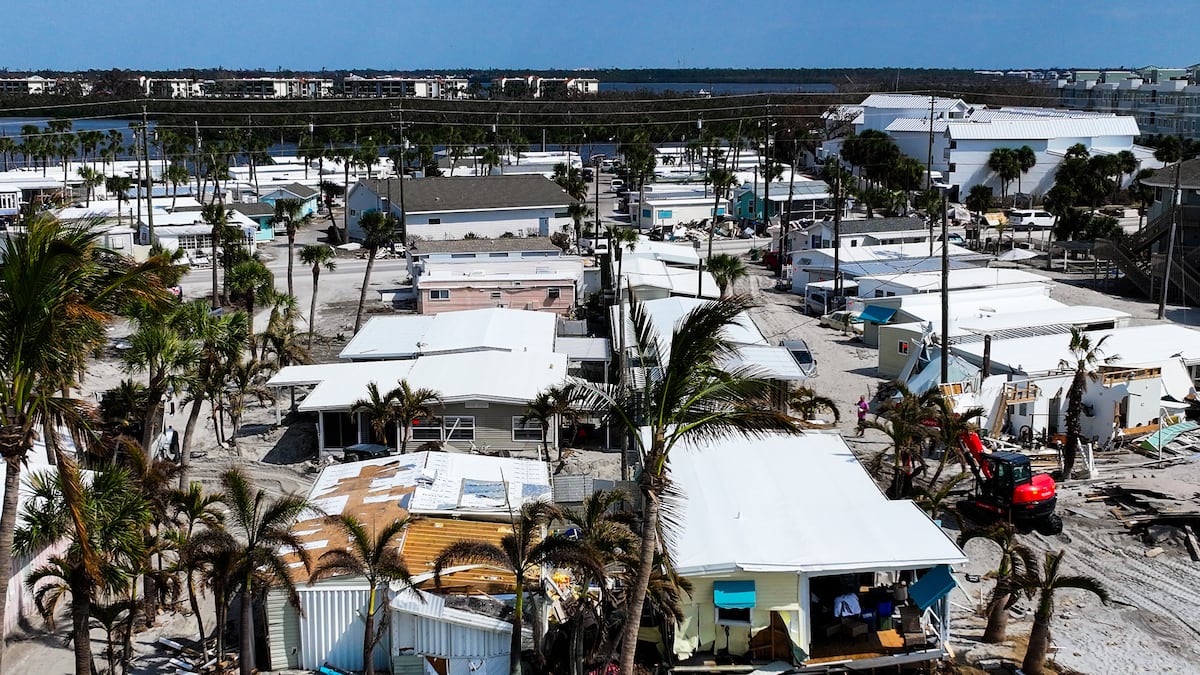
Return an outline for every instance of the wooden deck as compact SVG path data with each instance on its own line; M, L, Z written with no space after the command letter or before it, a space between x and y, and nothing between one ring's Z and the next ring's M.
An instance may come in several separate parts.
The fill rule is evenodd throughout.
M812 665L849 660L856 660L888 656L904 652L903 639L895 629L871 632L857 639L841 637L815 645L810 645L810 658L805 661L805 665Z

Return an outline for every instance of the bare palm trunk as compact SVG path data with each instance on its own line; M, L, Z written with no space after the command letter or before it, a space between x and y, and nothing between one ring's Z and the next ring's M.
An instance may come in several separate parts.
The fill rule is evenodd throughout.
M319 265L314 265L312 274L313 278L312 296L310 303L309 326L309 333L307 337L306 350L311 350L312 341L316 328L315 326L319 279Z
M91 649L90 626L90 608L91 594L85 571L79 569L72 571L69 584L71 589L72 639L74 651L75 671L77 675L89 675L95 670Z
M523 579L517 573L515 585L515 611L512 618L513 628L510 643L510 675L522 675L522 632L524 601Z
M252 582L248 578L241 594L241 610L239 669L241 675L252 675L254 668L254 638L252 592Z
M204 397L196 397L192 402L188 419L185 425L184 435L180 447L180 461L179 490L186 490L189 484L190 452L192 439L204 400Z
M3 509L0 513L0 551L12 551L17 509L23 452L9 453L5 447L5 487ZM12 569L12 555L0 555L0 579L9 580ZM6 616L7 593L0 593L0 617ZM4 672L2 662L5 642L4 636L0 634L0 672ZM5 432L13 431L10 426Z
M639 630L641 626L641 618L654 561L654 555L657 548L657 534L660 510L659 492L655 484L658 479L651 474L655 466L648 461L639 485L644 501L644 514L641 537L641 545L636 579L627 603L627 616L623 631L620 659L620 675L633 675Z
M989 608L989 613L986 628L982 638L983 643L996 644L1004 642L1006 638L1008 615L1007 603L1010 597L1008 593L997 592Z
M186 576L186 581L189 603L191 609L196 620L200 646L203 659L206 663L208 657L203 620L198 600L198 595L196 590L193 572L189 570Z
M365 303L370 278L376 255L376 250L372 248L369 252L368 259L364 274L364 278L360 294L353 333L356 335L360 328L361 324L362 315Z
M295 239L295 229L289 224L287 233L288 239L288 256L287 283L288 295L295 297L293 282L294 251Z
M211 254L210 261L211 268L212 293L211 306L214 310L219 307L217 259L217 240L219 236L219 228L214 226L211 238Z
M1036 617L1031 631L1027 650L1022 663L1022 671L1027 675L1042 675L1049 646L1050 634L1048 621Z
M377 587L373 587L369 594L369 601L366 615L364 619L365 629L363 651L363 675L374 675L373 654L375 643L375 613L376 595L378 591Z

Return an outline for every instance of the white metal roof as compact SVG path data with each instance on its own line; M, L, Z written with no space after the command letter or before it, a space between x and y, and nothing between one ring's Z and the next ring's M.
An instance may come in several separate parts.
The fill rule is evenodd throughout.
M479 259L468 261L445 261L434 259L427 259L422 273L419 278L421 282L433 280L442 281L468 282L473 279L495 281L530 280L582 280L584 266L580 257L561 257L541 257L534 259L521 259L499 260Z
M443 403L479 400L524 404L536 397L539 392L564 380L567 374L567 358L566 354L492 351L423 356L418 359L290 366L283 369L268 381L268 386L317 385L298 406L301 411L348 410L358 400L366 396L368 383L375 382L384 391L396 386L402 378L414 388L429 388L440 392Z
M1110 336L1101 347L1104 357L1118 356L1113 365L1135 367L1177 359L1189 364L1200 364L1200 332L1177 324L1156 324L1152 325L1088 332L1094 343L1104 336ZM1057 369L1060 360L1071 358L1068 351L1069 337L1065 334L992 341L991 359L995 369L1026 373L1039 373ZM976 362L982 361L983 342L955 346L955 351Z
M723 367L729 370L748 368L760 377L784 381L802 381L808 379L788 349L781 346L749 344L739 346L737 352L728 359Z
M1065 304L1050 298L1046 286L1019 285L1009 287L961 290L950 292L950 309L952 322L958 322L982 317L1040 310L1057 310L1065 308ZM915 319L925 321L940 321L941 293L924 293L899 296L899 310ZM895 302L880 303L875 299L863 298L865 305L880 304L895 308Z
M930 120L927 118L898 118L887 125L885 129L888 133L901 132L922 132L929 133L930 129ZM934 119L932 129L934 133L941 134L945 132L947 124L947 120L941 119Z
M950 270L948 280L950 289L997 286L1026 283L1050 283L1048 278L1032 272L1008 268L995 268L977 267ZM922 293L941 289L941 271L934 272L920 272L889 275L874 275L859 277L857 280L861 286L864 281L877 282L881 285L908 287Z
M611 358L610 341L606 338L584 337L556 337L554 351L567 355L569 360L573 362L586 361L599 361L608 362Z
M511 633L513 627L510 622L462 610L446 607L444 597L415 589L406 588L399 591L391 602L392 609L413 615L491 632L504 633Z
M666 290L675 295L696 296L697 284L701 284L701 295L706 298L715 298L720 296L720 289L711 273L706 270L698 276L697 270L670 266L661 261L642 257L626 257L622 265L622 271L628 282L621 285L622 293L630 286L634 288L647 287Z
M1128 320L1131 315L1124 311L1098 306L1067 306L1025 311L1007 314L997 314L960 320L959 327L966 331L983 334L998 330L1029 326L1039 326L1057 324L1084 325L1108 321Z
M911 501L890 501L881 493L839 434L810 432L800 436L771 435L761 439L745 440L733 437L712 442L678 444L673 452L672 481L684 497L671 504L679 511L681 526L669 541L679 573L688 576L746 571L820 574L857 571L916 568L965 562L966 557L943 531Z
M557 317L554 313L505 308L486 308L441 313L434 315L373 316L340 353L340 358L350 360L410 359L418 356L476 351L522 351L548 353L554 351Z
M1000 119L984 123L951 121L947 128L950 138L958 140L1045 140L1063 137L1137 136L1140 132L1135 118L1127 116L1109 117L1057 118L1046 119L1008 120Z
M685 244L677 243L652 241L647 236L640 236L634 248L625 253L627 265L630 258L647 258L664 262L670 264L695 266L699 264L700 254L690 241Z
M929 257L929 242L909 243L853 247L845 246L841 248L839 257L841 263L901 260ZM832 260L835 248L823 248L792 251L793 260L811 256L818 256ZM975 257L979 254L962 247L951 244L947 247L949 256L954 257L958 256ZM801 263L801 267L808 266Z
M916 94L872 94L862 101L859 105L864 108L884 108L903 109L914 108L927 110L930 106L930 97ZM940 97L936 97L933 102L934 111L944 111L955 107L967 105L962 99Z

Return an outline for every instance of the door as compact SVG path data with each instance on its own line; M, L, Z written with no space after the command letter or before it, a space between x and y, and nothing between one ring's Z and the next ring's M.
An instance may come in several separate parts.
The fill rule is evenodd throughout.
M538 231L540 237L547 237L550 235L549 218L547 217L539 217Z

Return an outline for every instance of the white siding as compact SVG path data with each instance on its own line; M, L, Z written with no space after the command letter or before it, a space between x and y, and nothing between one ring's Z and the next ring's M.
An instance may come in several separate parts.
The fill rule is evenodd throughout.
M316 586L312 588L298 588L303 616L300 620L300 668L315 670L326 662L346 670L362 670L362 649L365 626L361 614L365 613L369 592L366 588ZM386 636L374 653L375 668L385 670L389 665L389 644ZM377 617L381 619L385 607Z

